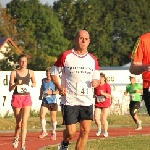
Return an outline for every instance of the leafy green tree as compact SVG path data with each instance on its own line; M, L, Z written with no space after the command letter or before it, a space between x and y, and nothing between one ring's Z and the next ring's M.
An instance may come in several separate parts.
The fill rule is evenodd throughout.
M70 47L74 46L72 41L75 35L78 30L83 29L87 30L90 34L91 42L89 49L89 51L98 57L100 64L104 66L110 64L111 59L108 59L111 54L113 53L112 48L112 44L113 44L111 35L110 37L109 35L113 30L113 22L112 24L113 17L110 12L106 13L105 14L106 11L102 2L97 0L86 0L88 1L82 0L76 0L78 1L72 0L60 0L56 2L55 2L53 7L56 12L57 12L59 19L62 23L64 28L65 36L66 38L70 40ZM104 56L104 52L105 50L105 54Z
M11 19L11 16L7 14L6 13L6 8L2 8L1 4L0 6L0 37L10 37L14 40L17 34L16 28L15 27L16 21L15 19Z
M89 51L96 55L98 58L101 66L120 66L125 64L129 62L130 60L128 57L139 35L146 32L150 31L150 18L149 20L150 12L150 5L149 0L143 0L139 1L133 0L100 0L102 1L96 0L59 0L54 3L53 8L57 14L59 19L63 25L64 29L64 34L66 38L70 40L70 47L73 47L72 41L75 34L79 29L85 29L89 31L91 39L91 43L89 49Z
M12 0L7 6L7 13L9 13L12 17L12 19L17 19L16 28L19 34L18 37L18 41L24 50L24 52L29 54L31 57L30 62L33 70L45 70L45 64L43 64L43 67L38 67L41 66L40 61L37 60L43 60L42 56L39 53L44 55L46 60L50 58L45 56L47 55L52 57L56 57L61 53L67 49L68 45L68 41L64 36L63 30L62 26L54 12L52 8L46 4L44 5L39 2L39 0L30 0L26 1L18 0ZM32 65L35 64L34 66Z

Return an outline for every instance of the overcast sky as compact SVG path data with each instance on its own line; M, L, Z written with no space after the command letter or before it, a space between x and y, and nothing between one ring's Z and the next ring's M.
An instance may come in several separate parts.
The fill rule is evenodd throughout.
M50 5L52 5L54 1L57 1L55 0L40 0L43 4L48 3ZM1 5L5 7L7 3L11 1L12 0L0 0L0 3L3 4Z

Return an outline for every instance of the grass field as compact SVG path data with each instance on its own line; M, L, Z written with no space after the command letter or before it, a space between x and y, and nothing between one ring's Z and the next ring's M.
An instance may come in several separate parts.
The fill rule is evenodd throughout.
M126 137L109 138L103 139L103 138L96 140L88 141L87 145L85 150L150 150L150 136L130 136ZM130 115L109 115L108 119L109 125L109 127L113 128L114 127L135 127L135 125ZM4 118L0 118L0 130L1 132L5 132L7 130L14 130L15 126L15 121L14 117L8 117ZM41 130L40 120L39 118L39 114L31 114L29 118L28 125L28 130L33 131L36 129L37 130ZM139 117L142 121L143 125L149 125L150 121L150 117L146 114L139 114ZM61 126L62 120L61 114L60 111L57 115L58 126L57 127L58 130L63 130L61 129L65 126ZM48 113L46 117L47 123L47 129L50 129L50 120L49 115ZM46 148L43 148L43 150L57 150L57 147L51 147L47 146ZM71 143L69 149L70 150L74 150L75 144L76 143ZM91 128L96 128L96 126L94 122L92 122L92 124Z
M150 150L150 136L127 136L129 137L124 137L110 138L94 140L88 141L86 146L85 150ZM42 150L57 150L57 147L45 147L47 148L43 148ZM74 150L75 144L76 143L71 143L69 147L69 150Z
M118 127L116 126L123 127L134 127L135 125L130 115L109 115L108 119L109 125L109 126L114 127ZM9 117L7 118L0 118L0 130L4 131L5 130L14 130L15 126L15 118L13 117ZM28 129L33 130L37 129L41 129L40 121L39 116L40 115L35 115L34 117L32 114L30 118L29 116L28 125ZM144 125L146 125L150 123L150 117L146 114L139 114L139 117L142 121ZM56 127L59 129L60 129L64 126L61 126L62 120L62 118L60 112L58 112L57 117L58 126ZM46 118L47 122L47 129L50 129L50 119L48 113ZM96 128L94 121L93 120L91 128Z

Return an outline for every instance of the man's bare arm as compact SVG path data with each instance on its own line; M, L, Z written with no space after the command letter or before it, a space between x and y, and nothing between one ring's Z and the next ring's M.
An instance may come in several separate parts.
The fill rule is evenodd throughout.
M130 69L129 70L131 74L133 74L137 75L141 74L146 71L147 71L147 66L144 66L140 64L142 63L137 63L133 62L133 59L131 62Z
M51 79L52 81L55 85L58 90L62 87L61 86L58 80L58 77L55 75L51 75Z

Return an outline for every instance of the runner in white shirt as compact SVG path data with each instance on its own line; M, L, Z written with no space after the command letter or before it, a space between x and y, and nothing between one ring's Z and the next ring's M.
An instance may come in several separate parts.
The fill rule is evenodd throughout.
M90 38L88 32L84 30L79 30L75 37L75 43L76 45L74 49L66 51L60 55L54 65L51 69L51 78L54 84L55 84L59 91L62 96L65 96L64 111L64 116L63 116L66 127L64 131L64 138L60 145L59 150L67 150L68 148L69 142L73 137L76 131L76 123L79 122L80 124L80 134L76 144L76 150L82 149L83 150L85 147L87 141L90 128L90 125L93 118L93 88L97 87L99 84L99 75L98 71L99 69L98 62L96 58L96 57L89 53L88 54L87 48L90 42ZM57 76L57 75L61 73L62 73L61 80L61 85L59 84Z

